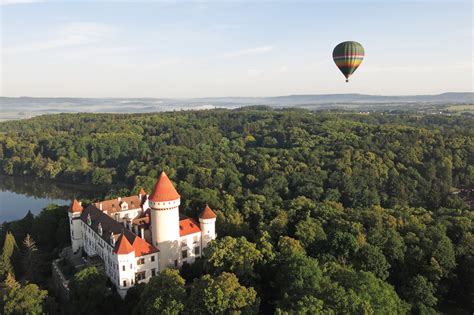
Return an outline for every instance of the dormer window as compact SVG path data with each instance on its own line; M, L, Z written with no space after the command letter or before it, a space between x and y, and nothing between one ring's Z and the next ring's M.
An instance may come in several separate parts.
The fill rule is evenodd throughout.
M87 219L87 223L90 227L91 223L92 223L90 214L88 214Z
M110 242L112 246L115 246L115 238L113 232L111 232L110 237Z
M99 235L101 235L102 237L103 232L101 223L99 223L98 226L98 231Z
M122 202L121 205L121 210L127 210L128 208L128 204L126 202Z

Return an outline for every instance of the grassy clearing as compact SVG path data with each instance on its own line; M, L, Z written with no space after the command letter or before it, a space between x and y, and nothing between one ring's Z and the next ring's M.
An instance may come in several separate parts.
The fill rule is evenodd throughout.
M474 113L474 104L465 104L461 105L452 105L446 108L448 111L455 112L467 112Z

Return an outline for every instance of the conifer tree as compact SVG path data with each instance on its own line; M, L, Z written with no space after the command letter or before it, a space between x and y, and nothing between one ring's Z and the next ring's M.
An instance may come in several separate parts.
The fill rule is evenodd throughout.
M23 243L22 256L22 265L25 279L31 282L36 282L37 274L39 253L37 248L36 243L28 233L25 238L22 243Z
M9 273L14 275L14 271L12 262L11 261L14 252L17 247L17 244L15 239L12 233L11 232L7 232L6 234L0 261L0 276L3 277L7 274Z

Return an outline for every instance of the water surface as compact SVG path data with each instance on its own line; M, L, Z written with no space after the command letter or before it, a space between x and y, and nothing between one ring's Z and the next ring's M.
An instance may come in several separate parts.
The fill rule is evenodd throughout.
M0 222L16 220L23 218L30 210L35 216L49 204L69 205L73 198L84 199L94 199L103 194L104 190L100 188L82 185L73 185L65 183L55 182L27 177L20 177L0 176Z

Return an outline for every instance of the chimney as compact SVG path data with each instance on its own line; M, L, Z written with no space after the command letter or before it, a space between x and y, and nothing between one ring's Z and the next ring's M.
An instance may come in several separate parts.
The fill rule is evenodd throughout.
M120 202L122 198L120 197L119 197L116 199Z
M102 210L102 203L99 203L99 209Z

